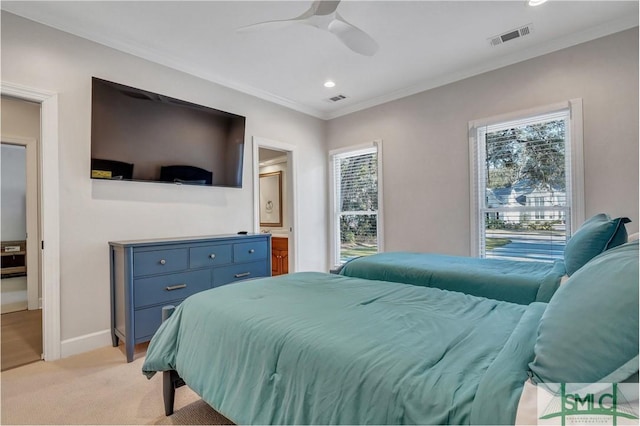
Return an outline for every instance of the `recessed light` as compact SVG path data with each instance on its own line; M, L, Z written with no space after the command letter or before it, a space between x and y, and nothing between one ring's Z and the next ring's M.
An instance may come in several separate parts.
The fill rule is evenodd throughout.
M546 2L548 0L529 0L528 3L528 5L533 7L538 6Z
M324 83L324 87L328 88L332 88L336 86L335 82L334 82L330 80L329 80Z

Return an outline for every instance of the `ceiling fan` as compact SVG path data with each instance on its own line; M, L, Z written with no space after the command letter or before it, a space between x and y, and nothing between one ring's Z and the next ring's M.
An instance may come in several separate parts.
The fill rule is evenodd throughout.
M249 32L263 30L278 29L294 25L300 24L312 26L329 32L333 34L344 44L350 49L355 52L367 56L373 56L377 51L379 47L376 41L366 33L348 22L338 14L337 10L340 0L315 0L309 9L300 15L291 19L268 21L254 24L239 28L237 31L242 32Z

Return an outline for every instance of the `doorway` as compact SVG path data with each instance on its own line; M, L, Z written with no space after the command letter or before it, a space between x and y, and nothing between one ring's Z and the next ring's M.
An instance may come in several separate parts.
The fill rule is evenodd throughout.
M38 143L40 132L40 104L17 99L2 97L2 109L3 113L1 150L2 172L1 181L2 213L0 253L1 259L0 299L1 327L1 369L4 370L40 360L43 352L43 329L41 303L41 268L39 244L40 239Z
M60 322L60 217L59 205L58 124L59 119L58 108L58 95L54 92L5 81L1 81L0 92L3 97L34 102L40 104L40 139L37 146L38 154L38 170L40 193L40 239L38 247L40 259L40 275L42 295L43 355L44 361L60 359L62 353ZM5 131L9 128L11 123L7 118L6 110L2 112L2 127Z
M285 143L261 138L254 137L254 198L255 232L268 233L272 234L272 275L279 275L294 272L298 269L296 251L297 244L295 226L297 217L295 180L295 147Z

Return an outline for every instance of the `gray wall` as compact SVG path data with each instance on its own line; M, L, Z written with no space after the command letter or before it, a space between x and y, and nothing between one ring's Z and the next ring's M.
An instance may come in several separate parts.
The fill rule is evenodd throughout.
M385 249L425 251L465 255L470 253L468 121L546 105L574 98L583 98L585 214L586 218L601 211L616 216L629 216L633 221L627 228L636 233L640 220L638 213L638 29L635 28L434 89L332 120L328 124L328 150L381 138L383 142Z
M2 11L2 80L59 93L59 129L61 290L62 342L97 334L109 341L109 271L107 241L115 240L226 233L253 228L252 135L295 145L297 153L299 264L301 270L327 270L327 150L382 138L384 142L385 249L421 250L457 254L469 254L469 184L467 122L471 120L581 97L584 101L586 215L601 211L632 217L631 231L638 230L638 31L630 30L326 122L18 17ZM242 115L247 116L244 180L243 189L189 187L135 182L108 182L89 179L91 122L91 80L93 76Z

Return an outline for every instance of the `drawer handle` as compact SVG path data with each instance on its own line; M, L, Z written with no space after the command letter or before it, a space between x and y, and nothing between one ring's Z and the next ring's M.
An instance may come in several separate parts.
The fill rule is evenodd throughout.
M251 254L252 254L256 251L253 249L251 249L248 251L250 255Z
M178 285L168 286L164 289L167 291L171 291L180 289L188 287L187 286L187 284L176 284Z
M158 262L162 265L165 265L166 264L166 260L164 259L162 259Z
M212 259L215 259L216 255L212 253L213 254L211 254L208 256Z
M246 273L242 273L236 274L233 276L236 278L241 278L249 276L252 273L248 272L244 272Z

